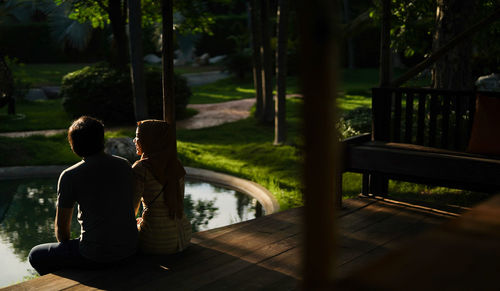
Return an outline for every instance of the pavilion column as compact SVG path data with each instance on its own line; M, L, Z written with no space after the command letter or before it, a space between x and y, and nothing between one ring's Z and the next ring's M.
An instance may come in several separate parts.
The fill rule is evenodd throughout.
M341 36L339 26L339 12L336 1L320 0L301 1L298 8L301 45L301 67L304 98L304 108L305 162L304 167L305 205L303 269L304 290L331 289L335 278L335 261L337 250L336 212L341 200L340 182L339 145L336 127L336 101L339 60L338 55Z

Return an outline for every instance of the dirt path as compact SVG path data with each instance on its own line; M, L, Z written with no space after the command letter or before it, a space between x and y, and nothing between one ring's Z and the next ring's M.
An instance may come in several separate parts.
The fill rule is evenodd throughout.
M237 100L213 104L196 104L188 105L188 107L197 110L198 114L188 119L177 122L177 128L190 129L198 129L216 126L230 122L234 122L249 117L251 108L255 102L254 98Z

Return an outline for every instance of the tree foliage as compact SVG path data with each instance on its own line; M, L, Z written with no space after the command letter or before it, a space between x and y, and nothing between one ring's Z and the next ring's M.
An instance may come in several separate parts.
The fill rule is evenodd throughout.
M184 0L182 1L175 1L174 6L174 12L176 16L174 19L176 21L175 28L182 33L195 33L199 32L210 33L210 26L213 22L213 16L206 8L209 0ZM83 23L89 23L95 28L103 28L111 23L108 13L109 4L110 0L58 0L54 0L56 4L61 5L64 3L70 3L72 6L72 11L68 17ZM155 25L161 21L161 12L160 1L150 0L141 0L142 20L143 26Z

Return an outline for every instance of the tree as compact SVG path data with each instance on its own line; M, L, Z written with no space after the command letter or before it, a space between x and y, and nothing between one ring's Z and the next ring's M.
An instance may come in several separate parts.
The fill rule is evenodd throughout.
M111 26L113 38L111 49L110 63L117 69L125 70L128 62L128 45L126 32L127 14L128 5L127 4L127 0L110 0L106 1L90 0L72 0L64 2L61 0L54 0L58 4L68 3L71 7L72 13L70 14L70 18L75 19L82 23L91 23L94 28L100 27L103 28L108 24Z
M262 57L260 49L261 47L261 35L262 37L260 22L260 0L251 0L249 3L251 31L252 51L253 73L254 87L256 91L256 110L255 114L259 121L263 112L263 98L262 75L261 73L262 69Z
M161 0L162 22L162 30L163 34L162 41L162 78L164 118L171 126L171 130L175 133L172 134L174 146L176 150L176 133L175 113L174 82L173 76L174 72L173 67L173 0Z
M69 0L65 1L61 0L52 0L59 5L67 5L71 11L69 17L83 23L89 23L95 28L99 27L103 28L108 25L110 26L113 34L112 51L110 59L110 63L115 67L121 69L125 69L128 62L128 44L126 32L127 16L128 4L127 0ZM183 33L186 32L209 32L209 26L213 21L210 14L205 11L205 1L199 0L185 0L183 1L176 1L176 7L178 12L183 15L179 23L176 23L176 29ZM143 24L150 24L160 22L162 18L160 5L160 1L150 0L142 0L141 5Z
M130 41L131 77L134 101L134 113L137 121L147 119L148 113L146 94L144 76L143 52L142 43L141 13L140 0L129 0L129 29Z
M11 71L6 61L6 56L0 51L0 109L6 105L8 106L7 109L8 114L12 115L15 114L15 100L13 96L14 90L14 82Z
M455 36L448 42L430 55L425 58L424 60L408 70L408 71L399 77L395 80L391 82L391 86L397 87L401 85L425 69L430 66L458 44L467 40L471 38L474 34L488 26L497 21L500 16L500 8L497 7L493 12L486 16L482 17L480 21L469 27L464 31Z
M391 78L390 74L391 70L391 62L390 55L391 57L390 41L390 27L391 5L391 0L382 0L382 22L381 26L380 47L380 75L379 86L381 87L388 86Z
M288 11L287 0L279 0L277 13L278 19L277 33L278 41L276 53L276 67L277 89L277 95L275 101L275 134L274 143L275 145L284 143L286 139L286 82L287 68L286 64L287 60L288 25Z
M452 89L472 89L474 85L471 62L472 56L473 42L462 42L452 49L435 63L432 70L432 86L435 88ZM463 1L459 0L437 0L436 19L436 29L433 44L433 52L438 50L451 40L451 39L471 25L474 18L477 4L476 0Z
M348 36L346 38L347 46L346 50L347 56L347 67L350 69L354 68L354 47L352 37ZM351 21L351 11L349 3L350 5L350 0L343 0L343 9L344 19L347 24Z
M270 41L269 4L267 0L261 0L261 7L262 41L261 45L262 65L262 74L263 108L263 113L261 116L261 122L266 123L272 123L274 119L273 109L274 109L273 95L272 74L272 69L271 52Z

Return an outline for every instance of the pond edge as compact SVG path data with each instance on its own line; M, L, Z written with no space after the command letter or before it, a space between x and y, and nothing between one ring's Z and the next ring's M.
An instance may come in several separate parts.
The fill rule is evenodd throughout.
M264 208L266 215L278 212L280 208L276 199L271 192L262 186L254 182L233 176L216 172L214 171L197 168L185 167L187 173L186 177L195 180L208 182L246 194L258 200L258 201ZM52 165L50 166L26 166L0 167L0 180L5 180L29 178L49 178L59 176L62 171L70 166L66 165Z
M243 193L253 197L262 205L265 211L266 215L278 212L280 207L278 202L271 192L259 184L251 181L233 176L212 171L198 168L185 167L187 173L186 177L194 180L207 182Z

